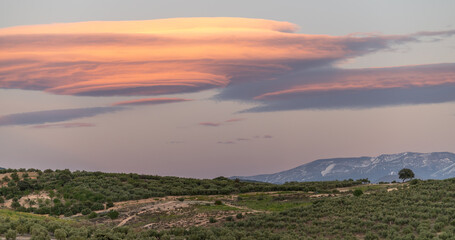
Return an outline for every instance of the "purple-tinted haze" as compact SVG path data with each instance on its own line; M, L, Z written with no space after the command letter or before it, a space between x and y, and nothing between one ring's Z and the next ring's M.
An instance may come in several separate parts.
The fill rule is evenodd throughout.
M439 1L435 4L423 1L385 1L378 3L348 1L342 4L338 1L319 2L301 1L283 4L256 1L221 3L222 7L216 7L205 1L180 2L178 15L173 3L134 2L127 5L120 1L109 1L111 11L107 13L105 4L82 0L70 8L58 1L46 0L37 5L32 1L0 3L0 133L0 167L62 168L201 177L213 177L221 175L248 175L280 171L319 158L370 155L408 151L425 152L455 150L455 19L450 10L455 7L453 1ZM161 9L155 13L145 12L141 9ZM135 3L142 8L128 9L129 5ZM388 12L387 16L375 14L382 11Z

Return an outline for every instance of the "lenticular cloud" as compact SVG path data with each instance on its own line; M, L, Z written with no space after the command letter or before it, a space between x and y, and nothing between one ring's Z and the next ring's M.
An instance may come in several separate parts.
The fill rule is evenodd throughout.
M410 42L417 42L426 37L451 37L455 31L424 32L406 35L375 35L369 34L341 36L315 35L297 33L297 26L291 23L260 19L230 18L179 18L142 21L98 22L83 22L13 27L0 30L0 88L38 90L56 94L88 96L146 96L192 92L216 88L222 89L217 98L259 102L263 105L251 111L270 111L290 109L350 107L363 100L366 92L378 93L368 100L370 106L389 104L417 103L415 94L423 94L423 102L455 100L449 97L436 99L431 95L440 93L437 88L455 85L453 65L429 65L425 67L406 67L397 70L393 68L348 70L336 69L336 64L352 58L372 53ZM380 97L387 96L386 92L399 95L401 90L406 90L404 95L386 103L376 100L374 96ZM156 103L152 101L139 101L131 104ZM353 91L357 97L352 99Z

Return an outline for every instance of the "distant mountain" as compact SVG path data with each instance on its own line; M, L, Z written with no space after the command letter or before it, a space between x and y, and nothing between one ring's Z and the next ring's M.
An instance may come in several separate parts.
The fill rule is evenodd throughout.
M272 174L266 174L251 176L233 176L232 179L238 178L241 180L249 180L273 183L283 183L293 181L320 181L368 178L371 182L379 182L381 181L390 182L398 179L397 172L403 168L409 168L415 173L416 178L425 179L442 179L455 177L455 154L447 152L421 153L408 152L396 154L385 154L375 157L365 157L343 158L323 159L317 160L297 167L292 169Z

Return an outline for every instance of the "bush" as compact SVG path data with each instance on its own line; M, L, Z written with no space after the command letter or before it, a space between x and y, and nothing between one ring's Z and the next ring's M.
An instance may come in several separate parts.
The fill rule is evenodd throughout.
M104 205L101 203L93 203L91 207L91 210L94 211L100 210L104 210Z
M226 219L226 221L233 221L234 220L232 216L227 216Z
M353 195L357 197L362 195L363 193L364 192L360 189L355 189L353 193Z
M93 211L88 208L86 208L84 209L80 212L84 215L87 215L91 213Z
M114 207L114 203L112 201L108 201L106 204L106 209Z
M217 200L213 203L216 205L222 205L222 201L221 200Z
M65 240L67 236L67 232L63 229L57 229L54 231L54 235L57 240Z
M6 240L16 240L16 238L17 234L15 230L13 230L11 229L7 231L5 235Z
M242 213L238 213L236 216L237 219L242 219L243 217Z
M177 200L183 202L185 199L182 197L178 198L177 199Z
M98 217L98 214L95 212L91 212L88 216L89 219L92 219Z
M113 219L117 219L119 215L119 212L115 211L116 210L112 210L107 213L107 214L109 218Z
M214 217L210 217L209 220L210 223L214 223L218 221L214 218Z
M369 232L365 235L365 238L363 239L368 240L378 240L379 238L376 234Z
M411 185L415 185L419 183L421 181L418 179L414 179L410 181L409 184Z

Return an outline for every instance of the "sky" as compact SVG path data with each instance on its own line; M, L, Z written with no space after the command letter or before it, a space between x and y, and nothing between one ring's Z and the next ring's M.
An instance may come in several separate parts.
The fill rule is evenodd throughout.
M126 172L201 178L263 174L286 170L317 159L339 157L375 156L386 153L455 151L455 26L455 1L337 1L78 1L0 1L0 167Z

